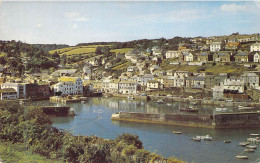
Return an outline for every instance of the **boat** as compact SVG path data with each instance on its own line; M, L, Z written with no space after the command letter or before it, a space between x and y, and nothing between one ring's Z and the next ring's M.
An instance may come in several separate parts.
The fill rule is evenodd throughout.
M255 145L247 145L246 147L250 149L257 149L257 146Z
M175 134L182 134L182 132L180 131L172 131L174 135Z
M224 143L231 143L231 140L224 140Z
M248 159L248 156L238 155L234 157L237 157L235 158L242 159Z
M198 108L194 108L190 107L188 108L180 109L180 111L187 112L198 112Z
M246 146L250 144L250 142L243 142L239 143L239 146Z
M224 112L228 110L227 108L216 108L216 111L219 112Z
M200 142L202 140L200 138L196 137L192 137L191 140Z
M129 101L130 100L133 100L134 98L134 96L132 95L130 96L128 96Z
M81 101L81 103L85 103L85 101Z
M161 104L163 103L163 100L159 99L160 100L156 101L156 103Z
M250 136L260 136L260 134L250 134Z
M247 106L240 106L242 105L238 106L238 110L242 111L241 110L243 111L246 110L255 110L256 108L257 107Z
M252 153L255 152L255 149L246 148L248 149L244 149L244 152Z
M204 136L196 136L195 138L200 140L207 141L212 141L213 140L212 137L211 137L208 135Z

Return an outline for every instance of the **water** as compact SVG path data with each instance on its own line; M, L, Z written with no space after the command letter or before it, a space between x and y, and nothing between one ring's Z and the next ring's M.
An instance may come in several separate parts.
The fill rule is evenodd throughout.
M260 149L256 150L255 153L244 153L243 151L244 147L238 146L239 142L245 142L250 133L260 133L260 130L255 128L247 129L213 129L197 128L177 126L155 124L141 123L127 122L111 121L111 114L121 111L155 113L167 113L178 112L179 107L179 103L158 104L151 102L133 101L124 99L112 98L91 98L87 103L83 104L82 103L66 104L76 109L75 110L77 116L73 117L57 117L53 119L54 123L53 126L63 129L70 130L73 134L89 135L87 136L94 135L105 138L114 139L120 134L126 132L138 135L146 149L161 155L165 157L169 157L173 155L178 158L188 162L201 163L239 163L260 162ZM213 141L209 142L205 141L197 142L190 140L190 138L197 135L209 135L213 137ZM212 113L213 108L208 106L201 108L200 114ZM247 160L239 160L234 157L239 154L242 155L246 155L250 158ZM172 134L173 129L174 130L182 131L183 134L179 135ZM222 141L231 139L231 144L226 144ZM180 107L186 107L182 103ZM44 105L49 105L46 101Z

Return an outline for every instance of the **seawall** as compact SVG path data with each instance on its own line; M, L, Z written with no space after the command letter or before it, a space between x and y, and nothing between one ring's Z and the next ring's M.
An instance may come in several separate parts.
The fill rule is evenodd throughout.
M127 112L118 112L120 113L113 114L110 120L127 121L137 122L150 123L167 124L171 125L188 126L192 127L215 128L227 128L248 127L260 127L260 114L258 113L233 113L225 114L205 115L191 114L187 115L173 114L149 114L145 113Z
M53 116L75 116L74 111L72 108L68 107L63 107L47 106L43 106L45 107L41 107L41 108L45 114Z

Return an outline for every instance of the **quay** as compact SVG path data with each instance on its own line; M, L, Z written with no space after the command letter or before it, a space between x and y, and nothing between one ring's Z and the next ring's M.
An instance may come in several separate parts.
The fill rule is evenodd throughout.
M88 100L87 99L86 97L77 97L69 98L57 96L54 96L50 97L50 102L57 103L74 103L84 101Z
M74 109L66 106L59 107L55 106L43 106L45 107L40 107L43 111L45 114L53 116L75 116Z
M112 114L111 119L111 120L120 121L138 122L147 123L152 123L163 124L183 126L197 127L210 128L215 128L213 129L222 128L237 128L256 127L260 127L260 113L256 112L225 113L211 114L213 115L208 114L208 115L189 114L185 115L177 114L150 114L146 113L128 112L120 112L118 113Z

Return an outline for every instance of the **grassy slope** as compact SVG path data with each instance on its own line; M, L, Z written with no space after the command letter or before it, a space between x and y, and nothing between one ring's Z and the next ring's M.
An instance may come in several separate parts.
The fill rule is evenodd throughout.
M130 48L124 48L122 49L115 49L111 50L111 52L115 52L116 54L121 53L126 53L134 49Z
M46 159L46 158L41 156L37 154L33 154L29 151L26 151L26 147L25 147L21 144L13 144L1 143L0 146L0 156L1 160L7 163L19 162L20 163L48 163L61 163L64 161L56 160Z

